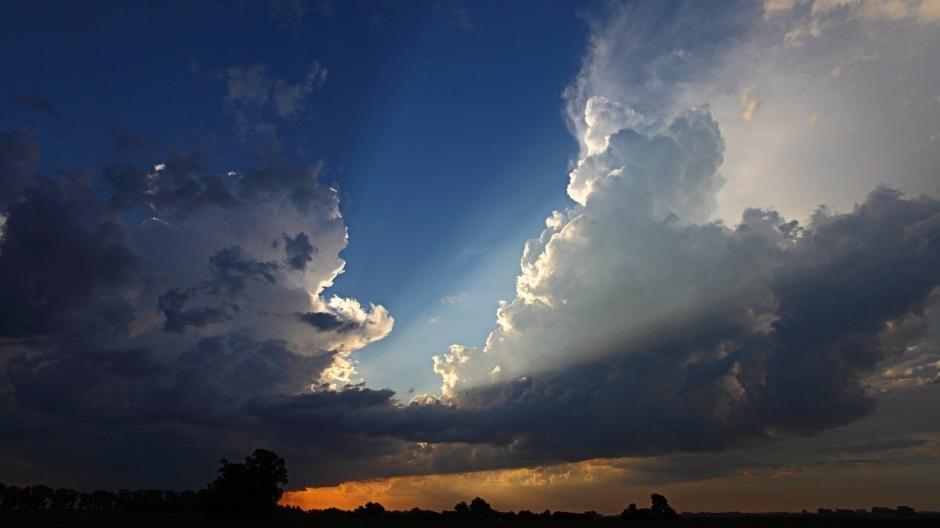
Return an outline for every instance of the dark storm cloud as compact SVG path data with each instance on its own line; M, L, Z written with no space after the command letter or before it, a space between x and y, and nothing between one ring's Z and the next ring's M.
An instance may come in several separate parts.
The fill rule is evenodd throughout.
M286 263L291 269L302 270L312 261L317 251L315 247L311 244L308 236L304 233L300 231L294 238L284 232L281 239L276 240L274 243L276 248L280 243L284 243L285 257Z
M110 327L113 331L123 335L127 335L136 316L136 310L133 305L121 297L102 300L97 306L93 307L97 312L104 323Z
M17 199L20 193L29 183L33 177L40 155L39 145L33 139L30 134L24 131L13 131L9 132L0 132L0 213L12 202Z
M301 356L291 351L286 342L275 340L259 342L239 333L202 338L192 349L184 351L174 359L159 359L148 349L114 350L58 351L41 358L18 356L8 370L15 386L17 401L28 409L66 416L71 419L113 422L115 426L144 422L152 424L181 420L202 424L218 421L218 425L236 426L248 416L240 414L240 408L253 398L283 393L295 393L309 387L309 381L329 363L329 354L313 357Z
M290 200L299 211L308 212L310 208L318 205L327 197L317 183L317 176L323 168L319 165L308 167L290 166L275 162L269 163L262 168L249 170L239 174L230 174L228 183L207 169L202 154L195 152L188 154L173 154L166 162L151 170L142 169L133 164L114 164L106 167L103 176L112 192L111 201L114 207L121 209L144 206L159 214L174 217L183 217L197 210L214 207L233 208L240 204L264 202L287 191Z
M71 174L59 181L42 177L22 193L19 200L7 209L5 232L0 249L0 331L0 337L21 337L58 331L70 323L72 314L94 298L110 296L114 289L129 278L137 262L135 255L127 246L122 225L116 221L107 205L98 200L85 175Z
M231 304L225 304L218 306L186 307L187 303L198 293L198 289L181 290L177 289L170 289L158 298L158 307L163 312L165 319L162 328L167 331L180 333L185 332L188 327L201 328L211 324L220 323L231 320L230 308Z
M210 292L214 294L224 293L230 296L236 295L242 291L250 279L271 284L276 282L277 263L271 262L260 262L256 260L244 257L241 249L238 245L223 249L212 255L209 260L210 280L206 285Z
M861 454L880 453L886 451L892 451L912 448L930 444L929 440L922 438L899 437L882 440L877 440L860 442L844 445L830 447L827 451L841 453Z
M349 321L345 321L333 314L324 312L308 312L295 314L298 320L309 325L314 328L324 331L346 332L355 329L358 325Z
M253 399L307 390L309 383L331 360L329 353L314 357L298 355L289 349L289 344L280 340L256 341L244 335L234 334L204 338L174 358L158 358L147 349L75 351L60 350L40 357L19 355L4 366L14 392L1 403L6 426L0 434L5 453L27 462L27 473L5 475L5 479L67 483L79 486L136 486L197 487L203 485L219 456L247 452L259 445L276 444L267 432L258 429L257 421L241 410ZM334 437L326 435L322 442L330 443ZM68 474L62 474L61 468L71 468Z
M237 201L219 177L208 171L200 154L193 153L186 155L173 155L164 163L150 171L139 168L132 164L119 164L106 167L103 176L105 181L112 191L111 202L113 206L120 209L144 206L150 208L152 212L172 218L183 217L199 209L213 207L230 208L237 205Z
M99 423L110 423L118 426L129 425L138 421L135 416L141 409L141 386L154 376L164 373L166 369L156 361L148 349L112 350L82 350L74 351L61 349L41 357L17 356L7 367L7 372L12 384L17 403L25 407L39 412Z
M373 311L387 316L368 328L323 304L320 309L340 325L328 332L294 321L290 314L309 308L313 294L299 278L315 283L335 276L342 263L337 254L345 246L346 232L333 191L318 187L317 169L273 164L241 174L216 175L207 169L201 154L172 154L146 170L132 164L108 165L99 176L72 171L51 177L35 174L40 149L26 132L7 132L0 135L0 167L3 171L0 248L0 418L0 456L17 464L5 468L4 480L58 482L84 486L200 486L220 456L237 456L260 445L282 445L286 451L296 448L258 429L258 418L243 410L249 403L309 392L342 349L345 355L388 333L393 322L381 306L354 313L373 322ZM319 442L321 454L327 452L337 437L326 431ZM360 450L377 442L364 438ZM318 246L328 248L313 262Z
M240 246L232 246L218 251L210 257L208 263L210 278L197 286L186 289L173 288L167 291L158 299L158 306L165 316L164 329L170 332L183 332L189 327L198 328L231 320L234 313L240 309L235 297L242 293L248 283L254 281L270 284L275 283L279 264L272 262L260 262L243 256ZM211 306L187 307L189 302L202 295L214 296L218 304Z
M168 392L168 401L173 408L167 413L168 417L186 416L197 425L209 419L220 421L220 425L233 425L249 421L249 415L242 413L242 407L252 400L282 394L294 394L308 390L313 379L329 364L331 356L327 353L311 357L297 354L289 348L289 343L280 340L256 341L244 335L232 334L201 339L195 348L179 356L173 383Z
M779 320L774 323L776 343L768 364L765 409L776 417L779 427L805 433L842 422L869 412L874 402L868 398L859 383L860 374L868 373L886 357L879 336L888 321L897 320L909 314L923 314L931 291L940 283L940 203L927 198L904 201L896 191L882 188L871 193L866 201L852 214L818 218L816 227L789 256L788 263L778 271L773 290L779 303Z

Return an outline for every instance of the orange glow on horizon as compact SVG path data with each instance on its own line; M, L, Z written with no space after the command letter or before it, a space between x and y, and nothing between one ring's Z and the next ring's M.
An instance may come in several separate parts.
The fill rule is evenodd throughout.
M538 467L449 474L392 477L372 480L344 482L335 486L314 487L284 493L281 504L310 509L336 508L351 510L369 501L378 502L389 510L406 510L416 507L438 511L449 510L459 501L468 501L477 496L484 497L496 510L567 511L581 512L591 510L607 514L617 514L631 502L646 506L653 491L668 496L672 506L681 511L744 511L749 512L814 510L819 507L869 508L875 505L907 504L923 511L939 506L930 491L940 487L940 476L933 471L934 465L883 465L879 467L820 467L747 468L735 473L716 478L678 482L656 482L655 475L639 470L632 459L598 459L582 462Z

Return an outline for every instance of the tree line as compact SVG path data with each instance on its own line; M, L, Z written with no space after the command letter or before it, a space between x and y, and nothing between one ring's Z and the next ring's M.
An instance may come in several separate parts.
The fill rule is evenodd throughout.
M380 503L369 502L350 511L333 508L303 511L298 508L292 508L294 514L320 519L363 518L412 519L433 520L522 521L549 520L553 521L594 520L611 517L594 511L578 512L556 511L545 510L541 512L533 512L528 510L500 512L494 509L487 501L479 496L468 503L464 501L457 503L452 510L436 511L417 508L403 511L388 511ZM669 506L666 497L653 493L651 497L651 508L638 508L633 503L619 516L626 520L638 520L671 519L679 518L677 512Z
M257 449L242 462L231 462L223 458L215 479L199 491L181 491L153 489L85 492L67 488L53 488L45 485L9 486L0 483L0 512L53 511L143 513L205 514L220 517L255 517L269 515L281 509L277 504L283 493L282 486L288 482L286 465L283 459L272 451Z
M483 498L477 497L468 503L461 501L451 510L441 512L416 508L404 511L390 511L377 502L369 502L350 511L333 508L305 511L297 507L282 506L278 503L289 480L285 460L272 451L257 449L240 463L222 459L215 479L198 491L177 491L156 489L83 492L67 488L53 488L45 485L9 486L0 483L0 512L32 512L43 511L68 512L174 514L203 514L214 517L260 517L273 515L302 516L313 518L386 518L484 520L591 520L608 517L593 511L582 512L546 511L538 513L526 510L502 512L496 510ZM654 520L678 518L678 513L669 504L665 496L654 493L650 497L650 508L638 508L633 502L618 516L625 520ZM876 507L869 512L862 510L832 510L820 508L816 515L825 516L867 515L908 517L918 515L911 507L901 506L896 508Z
M498 512L484 499L477 497L468 503L463 501L456 504L453 510L440 512L416 508L406 511L388 511L378 502L369 502L351 511L334 509L304 511L299 508L278 505L288 478L285 460L272 451L257 449L240 463L222 459L215 479L199 491L177 491L156 489L82 492L78 490L37 485L20 487L0 484L0 512L31 512L35 511L200 514L216 517L256 517L272 515L300 515L323 518L338 517L368 518L393 517L431 519L522 520L549 519L557 520L594 519L604 516L592 511L582 513L555 511L533 512L526 510L515 512ZM678 517L663 495L652 494L650 508L637 509L632 503L622 516L628 519L662 519Z

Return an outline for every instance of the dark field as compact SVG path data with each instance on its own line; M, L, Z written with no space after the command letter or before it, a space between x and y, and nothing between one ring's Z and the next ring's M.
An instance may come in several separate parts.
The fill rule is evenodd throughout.
M808 527L882 527L897 526L915 528L940 527L940 517L902 518L842 518L801 515L778 516L768 515L690 517L671 520L624 521L619 519L576 520L490 521L398 519L393 518L371 519L355 518L333 519L314 519L298 517L259 519L211 519L200 516L62 513L49 512L0 514L0 524L3 528L76 526L83 527L254 527L367 527L384 528L409 527L463 527L467 528L488 526L553 527L583 527L592 526L650 528L669 527L675 528L696 527L765 527L769 528Z

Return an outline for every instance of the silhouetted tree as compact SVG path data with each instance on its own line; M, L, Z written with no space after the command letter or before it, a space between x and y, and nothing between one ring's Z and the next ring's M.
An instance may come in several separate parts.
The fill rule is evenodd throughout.
M285 460L272 451L256 449L253 454L245 458L244 462L235 463L222 459L217 478L206 488L207 512L211 516L232 517L258 517L273 513L283 492L281 485L288 482Z
M638 509L634 503L630 503L627 509L623 510L621 514L621 518L627 520L660 519L671 519L679 517L674 509L669 506L668 501L663 495L654 493L651 496L651 508L646 508Z
M669 506L668 501L665 496L655 493L651 494L651 512L655 518L677 518L678 516L675 510Z
M50 509L57 511L69 511L74 509L79 496L78 491L71 489L63 488L59 488L54 491L51 501Z
M425 510L415 507L407 512L407 517L415 519L437 519L441 517L441 514L438 512L430 510Z
M380 503L374 502L367 502L367 503L356 508L353 513L354 516L368 518L376 518L381 517L386 513L386 509Z
M465 501L461 501L454 506L453 512L445 512L446 515L454 517L460 519L466 519L470 518L470 509L468 505Z
M471 517L478 519L488 519L493 517L495 512L494 511L489 503L480 497L476 497L471 502L468 508Z
M538 515L529 510L522 510L518 512L516 519L528 521L537 519Z
M27 509L34 511L38 511L45 510L51 502L51 499L54 491L51 487L43 485L29 486L30 491Z

